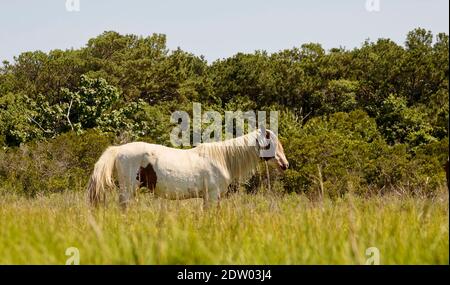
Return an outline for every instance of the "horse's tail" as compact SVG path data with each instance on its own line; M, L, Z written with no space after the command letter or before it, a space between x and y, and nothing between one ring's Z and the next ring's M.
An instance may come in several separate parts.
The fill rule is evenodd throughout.
M90 203L96 206L104 198L105 194L105 187L114 187L113 172L117 155L117 151L118 147L111 146L107 148L96 163L92 174L90 178L87 190Z

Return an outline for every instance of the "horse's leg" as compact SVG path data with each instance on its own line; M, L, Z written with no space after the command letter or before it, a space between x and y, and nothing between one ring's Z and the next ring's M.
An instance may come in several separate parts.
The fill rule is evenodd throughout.
M203 200L203 209L205 210L209 209L211 203L210 198L210 192L208 180L206 177L203 177L203 194L202 192Z
M203 210L206 210L210 208L210 203L209 198L208 196L204 196L203 199Z
M216 206L220 206L220 189L217 187L211 188L213 189L206 188L206 190L203 197L203 203L204 209L206 209L210 208L211 205Z
M139 181L136 180L136 176L139 171L139 166L134 163L130 163L127 167L127 176L125 181L127 186L123 196L124 196L124 200L125 204L128 204L135 197L137 202L136 194L138 185L139 185Z
M130 177L129 173L129 168L127 164L121 161L122 162L119 162L117 166L119 182L120 187L119 192L119 204L122 209L126 209L130 199L130 195L132 184L131 182L130 184L130 179L134 179L134 177Z
M130 193L129 188L130 188L129 184L126 180L126 178L124 178L124 182L123 185L120 190L119 197L119 204L121 208L125 210L127 207L130 200Z
M137 195L138 184L139 184L137 180L133 178L135 175L136 177L136 173L134 173L134 176L132 174L130 177L130 186L131 194L130 196L134 198L137 202L138 200L136 193Z
M221 192L219 187L216 187L213 189L214 190L209 192L210 196L210 198L209 199L211 204L215 206L220 207L221 194L220 194Z

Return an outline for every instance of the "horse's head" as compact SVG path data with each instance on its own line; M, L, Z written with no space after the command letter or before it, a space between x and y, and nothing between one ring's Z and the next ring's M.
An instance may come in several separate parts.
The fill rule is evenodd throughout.
M259 147L260 157L270 162L276 162L280 168L284 171L289 167L289 163L284 153L284 150L282 145L275 133L269 130L259 129L258 132L258 137L257 142Z

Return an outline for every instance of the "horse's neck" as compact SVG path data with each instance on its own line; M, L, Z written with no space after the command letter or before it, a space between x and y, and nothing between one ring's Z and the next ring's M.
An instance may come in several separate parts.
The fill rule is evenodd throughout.
M232 180L233 179L246 178L256 167L259 161L258 150L255 141L251 141L256 139L254 133L250 133L250 134L221 142L200 145L199 149L209 154L209 156L228 170Z

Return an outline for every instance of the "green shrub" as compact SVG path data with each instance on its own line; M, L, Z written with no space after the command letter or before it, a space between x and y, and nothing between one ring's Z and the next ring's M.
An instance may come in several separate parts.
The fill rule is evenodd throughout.
M33 142L16 148L12 148L0 151L0 190L8 192L15 192L29 196L34 196L39 193L60 192L67 190L83 188L86 184L90 174L97 159L107 146L111 143L112 139L110 135L101 134L94 130L90 130L81 135L76 135L74 132L66 133L48 141Z
M374 119L370 118L365 112L358 110L348 113L336 113L332 115L310 119L303 127L298 123L296 128L284 128L285 132L282 138L287 156L291 166L286 172L282 179L287 191L292 192L325 193L330 196L338 196L348 191L365 194L372 189L387 191L396 188L406 189L410 191L433 191L443 185L444 179L444 174L442 166L445 160L445 149L448 145L448 139L428 144L418 149L415 154L408 152L407 144L397 144L390 147L382 137L378 130Z

